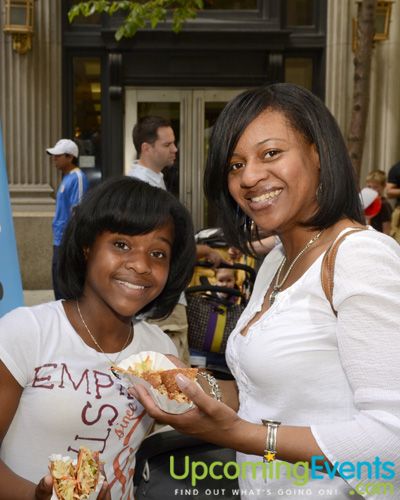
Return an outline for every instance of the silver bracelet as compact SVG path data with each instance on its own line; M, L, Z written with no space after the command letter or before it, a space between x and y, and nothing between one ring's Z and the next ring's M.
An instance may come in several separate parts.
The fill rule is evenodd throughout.
M214 376L206 372L202 371L198 371L198 375L204 378L208 383L210 387L210 393L212 397L218 401L221 401L222 397L220 388L217 381Z
M275 460L275 456L277 452L276 448L277 448L276 444L277 438L277 431L279 426L282 422L265 419L262 419L262 423L267 429L267 433L266 437L264 453L263 458L264 462L269 462Z

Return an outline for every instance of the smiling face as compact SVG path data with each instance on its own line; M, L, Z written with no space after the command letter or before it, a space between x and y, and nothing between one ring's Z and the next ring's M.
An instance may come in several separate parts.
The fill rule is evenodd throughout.
M236 287L235 286L235 275L233 270L228 268L221 268L216 271L216 283L218 286L222 286L232 288Z
M278 111L267 109L252 121L241 136L234 150L230 163L228 178L228 188L231 195L241 208L255 223L261 230L280 234L308 220L317 210L316 192L319 182L319 158L314 146L306 143L302 135L292 128L284 114Z
M106 231L99 235L92 246L86 250L87 262L87 268L84 289L84 296L95 303L104 303L117 314L124 317L129 317L134 315L155 299L162 291L168 279L174 235L173 222L169 223L147 234L136 235L132 236Z

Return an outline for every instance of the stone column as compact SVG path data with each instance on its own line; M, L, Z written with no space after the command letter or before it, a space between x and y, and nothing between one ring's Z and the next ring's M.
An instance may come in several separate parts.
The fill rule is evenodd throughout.
M338 122L343 133L346 134L350 116L353 68L352 39L352 28L351 21L353 12L352 9L352 3L347 0L328 0L327 19L327 44L326 81L325 102L328 107Z
M45 149L54 144L61 134L61 93L62 89L61 74L61 1L47 0L34 1L35 17L32 50L23 56L13 51L11 36L0 31L0 113L10 192L22 275L25 288L50 288L51 222L54 210L53 192L59 181L59 176L51 166Z

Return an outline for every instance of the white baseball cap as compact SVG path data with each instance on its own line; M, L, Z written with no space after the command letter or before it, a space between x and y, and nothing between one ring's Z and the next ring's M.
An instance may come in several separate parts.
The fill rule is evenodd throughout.
M52 155L57 155L68 154L78 158L79 154L79 150L77 144L73 141L69 139L60 139L53 148L46 149L47 154Z

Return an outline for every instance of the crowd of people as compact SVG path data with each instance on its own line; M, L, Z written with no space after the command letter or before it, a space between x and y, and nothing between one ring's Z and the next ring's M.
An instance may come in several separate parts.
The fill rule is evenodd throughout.
M138 156L128 176L107 180L88 190L84 174L77 168L78 147L65 138L47 151L64 176L57 194L53 267L55 302L12 310L0 320L0 500L50 500L54 483L48 471L48 456L55 452L74 455L81 444L100 450L106 479L97 498L101 500L134 500L135 453L155 421L217 445L237 450L237 465L265 464L239 478L241 498L290 498L306 495L312 498L374 499L374 487L387 478L396 495L400 495L400 307L400 245L395 241L400 209L400 163L394 166L387 175L379 169L368 173L366 187L376 193L377 209L370 213L362 202L349 155L337 123L322 101L309 91L292 84L275 84L246 91L228 103L213 126L205 174L205 191L209 203L215 204L229 249L225 257L207 245L196 245L190 213L166 189L162 169L175 162L177 150L172 124L161 117L144 117L134 127L133 140ZM124 390L110 372L110 366L135 353L151 350L166 354L180 366L189 362L184 290L191 280L196 259L208 259L216 270L224 259L233 262L245 255L255 257L260 251L264 254L249 302L227 341L226 360L234 379L221 382L222 401L216 399L181 374L176 376L177 385L196 406L179 416L161 411L142 384ZM229 268L215 271L215 284L229 288L238 287L237 274ZM398 201L394 211L388 199Z

